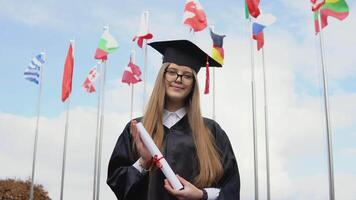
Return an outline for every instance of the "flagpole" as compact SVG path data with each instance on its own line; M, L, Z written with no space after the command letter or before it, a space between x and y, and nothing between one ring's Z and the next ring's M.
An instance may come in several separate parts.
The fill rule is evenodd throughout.
M130 120L134 119L133 118L133 108L134 92L134 84L131 84L131 99L130 106L131 104L130 111ZM133 62L131 63L135 63L135 52L133 49L131 52L131 59L129 59Z
M144 114L145 109L146 95L147 85L146 87L147 77L147 65L148 61L147 52L147 42L148 41L144 40L144 62L143 79L143 95L142 110ZM149 11L144 11L145 21L147 25L147 32L149 32Z
M41 101L42 89L42 82L43 78L41 77L43 76L44 62L41 66L40 73L39 92L37 104L37 117L36 122L35 137L34 146L33 157L32 170L31 181L30 196L30 200L33 200L34 196L34 184L35 170L36 162L38 137L39 118ZM44 55L44 51L40 54ZM46 58L43 59L46 60Z
M267 200L269 200L271 199L270 192L270 172L269 153L269 129L268 124L269 126L268 119L268 107L267 92L266 73L265 66L264 47L260 50L262 50L262 55L263 73L264 92L264 106L265 124L265 129L266 155L266 165L267 183Z
M96 198L97 177L98 159L98 151L100 127L100 115L101 111L100 108L101 90L101 77L99 76L99 84L98 96L97 115L97 121L96 134L95 145L95 149L94 168L94 174L93 193L93 200L97 199ZM98 62L97 66L99 67L99 74L100 76L102 73L102 71L101 62Z
M98 161L97 180L97 182L96 199L99 200L100 190L100 183L101 165L101 161L102 147L103 133L104 119L104 115L105 91L106 73L106 60L104 60L102 64L102 76L101 87L101 98L100 105L101 109L100 116L100 133L99 144Z
M213 77L212 83L213 87L212 97L213 96L212 110L213 108L212 113L212 117L214 121L216 118L215 103L215 96L216 98L215 93L215 67L213 67L212 77ZM211 25L210 27L213 33L215 31L214 28L215 28L214 25Z
M258 158L257 139L257 134L256 115L256 105L255 84L255 80L254 61L254 52L253 48L252 31L252 22L250 16L249 19L249 28L251 32L250 39L251 60L251 80L252 100L252 105L253 131L253 136L254 156L254 179L255 199L257 200L259 199L258 192Z
M324 43L323 36L323 32L321 27L319 27L319 36L320 50L321 62L323 82L324 105L325 117L327 135L328 163L329 186L329 199L332 200L336 199L335 198L334 183L334 175L333 162L332 141L332 134L330 124L329 102L328 95L328 89L325 59ZM318 15L318 20L320 25L320 15Z
M216 109L215 111L216 106L215 105L216 101L216 97L215 93L216 89L215 84L215 67L213 67L213 74L212 72L213 80L212 79L213 87L213 95L212 93L213 99L213 120L217 119L216 118Z
M68 97L67 104L66 118L65 129L64 144L63 153L62 168L61 183L61 187L60 200L63 200L63 196L64 182L65 169L66 161L66 157L67 143L68 131L68 127L69 111L70 97Z
M64 140L63 153L62 167L61 182L60 199L61 200L63 200L64 184L65 173L66 159L67 144L68 132L69 111L70 103L70 93L67 98L67 108L66 115L65 132ZM73 52L72 52L74 55L74 40L70 40L70 44L73 45ZM75 56L73 55L72 55L73 57Z

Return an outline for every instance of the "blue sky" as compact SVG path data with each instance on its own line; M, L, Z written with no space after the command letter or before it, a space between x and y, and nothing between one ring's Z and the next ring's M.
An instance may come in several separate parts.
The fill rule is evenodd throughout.
M101 199L114 199L114 195L105 184L107 163L116 140L129 119L130 88L120 82L123 71L128 62L131 50L136 50L136 64L143 66L142 52L132 40L138 29L141 14L145 9L150 11L150 29L156 41L167 39L192 39L208 53L211 49L211 41L207 30L191 35L182 22L184 1L169 1L159 0L152 2L134 0L130 1L25 1L19 2L0 0L0 56L3 75L0 84L2 95L0 102L0 162L8 164L0 166L0 178L11 177L28 178L31 174L33 143L38 87L23 79L23 72L32 58L41 51L46 51L47 57L44 72L36 182L43 184L53 199L59 199L61 159L64 132L65 106L60 100L63 66L69 40L75 38L75 66L71 104L67 168L65 194L68 199L91 198L97 95L84 93L81 86L89 70L96 63L93 56L104 26L108 25L112 34L119 42L119 49L109 57L106 91L103 163L101 186ZM276 23L265 29L265 53L267 74L269 113L272 195L273 199L327 199L326 141L321 93L321 68L318 60L317 41L314 33L309 1L275 0L277 1L262 1L260 8L266 13L273 13L277 18ZM216 32L227 35L224 41L225 53L225 66L216 71L217 106L216 119L228 134L238 159L242 181L242 199L254 199L253 182L252 123L250 76L250 51L247 24L244 18L243 1L200 1L208 16L208 23L214 25ZM332 19L325 31L326 63L328 72L334 151L336 199L356 199L353 189L356 187L356 125L356 59L353 54L356 50L355 27L356 17L353 13L356 3L349 0L350 16L343 22ZM256 66L257 123L259 151L260 195L263 199L266 194L265 180L263 99L261 54L255 50L254 55ZM149 93L160 64L160 55L148 48L148 83ZM134 117L142 115L142 83L135 86ZM212 95L202 96L202 109L205 116L212 117ZM203 87L204 77L200 74L201 91Z

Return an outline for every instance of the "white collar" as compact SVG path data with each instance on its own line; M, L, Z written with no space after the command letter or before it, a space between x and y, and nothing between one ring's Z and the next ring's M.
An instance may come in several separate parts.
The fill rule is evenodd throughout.
M186 110L185 107L183 107L174 112L171 112L165 109L164 108L163 117L163 123L166 127L170 128L183 118L186 114Z

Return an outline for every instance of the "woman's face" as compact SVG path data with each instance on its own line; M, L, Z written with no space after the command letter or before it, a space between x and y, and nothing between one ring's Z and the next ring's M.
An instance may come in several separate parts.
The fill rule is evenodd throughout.
M173 63L166 68L164 75L165 80L166 98L167 98L172 101L181 103L185 101L186 98L190 93L193 87L195 77L194 79L193 71L190 67L177 65Z

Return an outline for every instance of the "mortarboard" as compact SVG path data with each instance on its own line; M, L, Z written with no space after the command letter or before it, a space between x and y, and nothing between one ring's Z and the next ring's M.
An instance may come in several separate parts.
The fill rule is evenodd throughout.
M192 68L197 74L201 67L207 67L206 72L206 77L205 94L209 93L209 67L222 67L222 65L215 60L193 43L187 40L171 40L167 41L160 41L149 43L148 44L159 52L163 55L163 63L169 62L174 63L178 65L186 66Z

